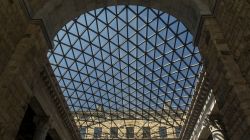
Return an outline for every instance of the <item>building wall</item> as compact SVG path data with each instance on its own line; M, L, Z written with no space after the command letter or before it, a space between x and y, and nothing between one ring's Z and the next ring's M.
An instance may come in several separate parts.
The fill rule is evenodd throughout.
M217 58L220 59L217 65L225 67L220 69L218 69L217 76L211 79L211 81L219 81L214 85L217 90L215 94L218 101L218 105L220 110L223 115L223 121L225 125L227 132L228 138L233 139L248 139L250 132L250 92L249 88L250 70L249 56L250 56L249 50L250 40L250 2L245 0L233 1L217 0L217 2L214 13L214 19L208 19L206 25L207 29L204 34L210 34L210 40L208 41L208 45L211 48L216 48L219 54L217 54ZM217 72L211 72L213 75ZM213 51L212 50L207 52L210 53Z
M216 101L217 101L218 107L222 116L222 120L224 124L226 130L226 134L229 139L247 139L250 137L249 134L250 129L249 128L249 116L250 102L249 87L247 83L240 70L240 66L234 58L233 53L229 44L224 35L225 34L221 28L219 23L215 17L206 17L204 22L199 42L200 49L205 60L205 64L206 70L208 74L208 80L211 88L213 89Z
M49 85L49 79L50 73L45 70L46 66L46 56L49 45L44 36L44 32L41 25L41 22L37 21L32 21L27 14L19 1L5 0L0 2L0 27L1 25L0 34L0 107L0 140L14 140L19 130L19 128L28 106L35 107L31 105L31 100L35 98L41 106L43 111L51 120L51 130L56 130L61 139L75 139L75 134L71 131L72 127L65 108L63 108L63 104L60 104L62 97L58 96L55 92L53 85ZM55 104L56 99L59 102L57 107ZM62 109L59 111L60 105ZM65 113L65 117L61 115Z
M249 127L249 113L250 107L249 73L249 26L250 22L249 18L250 12L249 2L242 0L237 1L231 0L217 0L211 9L213 14L209 16L203 16L201 22L200 34L197 38L198 42L197 44L204 59L204 66L208 75L208 76L209 88L213 89L218 106L222 121L223 121L225 129L226 138L238 140L239 139L249 139L250 130Z
M175 123L170 121L169 120L170 124L160 123L152 121L140 120L111 120L113 121L108 121L91 125L90 124L90 122L78 121L77 122L79 129L82 128L87 128L86 135L85 139L90 139L94 138L94 129L97 127L101 127L102 129L102 137L100 137L104 139L106 138L110 138L110 129L111 127L115 127L119 128L118 131L118 137L124 139L126 139L126 127L133 127L134 129L134 138L138 139L142 139L143 137L143 127L149 127L150 129L150 137L155 139L159 139L160 137L159 131L159 127L164 127L166 128L167 136L166 138L171 139L177 138L176 132L176 128L178 128L178 125ZM183 125L183 122L179 121L180 124ZM90 125L90 126L86 126L89 125Z
M145 120L124 120L116 120L112 122L105 122L101 124L95 125L92 126L87 129L87 134L86 138L89 139L93 138L94 134L94 128L99 127L103 128L102 129L102 137L100 138L110 138L110 128L113 127L117 127L119 128L118 135L119 138L123 138L126 139L126 127L133 127L134 129L134 138L139 139L143 138L143 132L142 127L148 127L150 128L151 138L158 139L160 138L159 131L159 127L166 127L167 131L167 138L177 138L175 133L175 129L172 127L167 126L169 125L160 125L159 123L155 122L145 122ZM125 123L126 125L122 125ZM84 127L84 126L85 125L81 126Z

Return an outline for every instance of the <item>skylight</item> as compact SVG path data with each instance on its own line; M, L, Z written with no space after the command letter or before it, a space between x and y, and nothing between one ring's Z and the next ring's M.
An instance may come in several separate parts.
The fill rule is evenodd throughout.
M198 48L192 45L193 37L187 28L176 18L168 14L158 10L146 7L138 6L127 6L120 5L101 8L87 12L70 21L63 27L59 31L54 39L54 48L48 52L48 57L55 75L72 114L75 118L76 123L80 126L91 127L97 124L101 126L103 122L120 120L142 120L150 121L172 128L182 126L190 106L194 89L198 75L201 70L201 59ZM122 124L126 126L126 121Z

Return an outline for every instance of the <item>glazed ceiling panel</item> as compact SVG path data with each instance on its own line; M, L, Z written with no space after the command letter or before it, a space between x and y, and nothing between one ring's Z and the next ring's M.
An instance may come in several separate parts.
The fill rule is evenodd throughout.
M48 57L55 75L72 114L79 117L75 117L77 123L81 122L84 126L89 127L103 122L119 120L140 120L153 121L171 127L182 126L190 106L197 78L202 66L201 59L198 48L192 45L192 36L186 27L176 18L166 13L155 9L138 6L111 6L87 12L68 22L57 34L54 39L54 48L48 52Z

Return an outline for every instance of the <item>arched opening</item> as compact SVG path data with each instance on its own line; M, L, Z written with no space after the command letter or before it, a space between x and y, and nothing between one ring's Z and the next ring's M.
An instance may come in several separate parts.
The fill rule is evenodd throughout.
M193 39L192 35L185 25L173 16L159 10L147 7L131 5L120 5L116 6L111 6L89 11L70 21L58 32L53 41L54 45L53 49L49 51L48 57L55 75L75 121L80 130L85 130L88 134L84 133L84 138L110 138L110 133L107 137L99 133L104 132L104 130L98 131L98 135L94 135L96 130L103 127L108 135L110 128L116 127L118 130L118 138L132 138L128 135L128 125L133 129L133 138L137 138L143 138L143 128L148 127L155 131L150 132L152 138L161 138L159 131L159 127L165 127L167 132L167 138L177 138L185 121L187 113L189 109L197 79L202 67L201 63L201 59L198 48L193 45ZM134 130L133 126L140 126Z

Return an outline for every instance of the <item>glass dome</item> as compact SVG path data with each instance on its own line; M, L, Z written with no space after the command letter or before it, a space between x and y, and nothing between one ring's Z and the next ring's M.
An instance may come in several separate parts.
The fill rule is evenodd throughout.
M103 125L106 122L114 123L113 128L118 120L135 120L158 123L154 127L165 126L169 129L181 128L184 122L189 109L197 78L202 67L200 54L198 48L193 45L193 37L187 28L176 18L164 12L151 8L139 6L134 6L120 5L101 8L87 12L70 21L63 27L58 32L54 39L54 48L48 52L48 57L57 80L67 103L78 126L89 128L97 125L109 128L112 126ZM126 121L121 121L123 126L127 126ZM178 130L166 132L176 134Z

